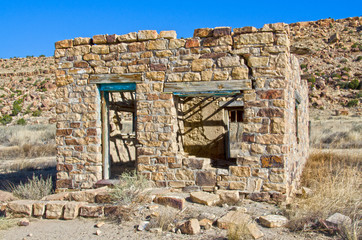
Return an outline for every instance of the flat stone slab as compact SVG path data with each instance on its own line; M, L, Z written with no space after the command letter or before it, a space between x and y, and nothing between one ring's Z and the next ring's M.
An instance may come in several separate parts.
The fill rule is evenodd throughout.
M219 195L209 193L199 191L201 192L194 192L190 194L190 197L192 202L201 204L209 206L213 206L217 204L220 200L220 199Z
M34 202L33 207L33 216L38 217L42 217L45 213L45 209L47 202L48 201L36 201L38 202Z
M239 195L239 191L231 190L217 190L216 194L219 195L220 199L222 203L230 203L232 204L238 202L240 198Z
M190 219L181 225L180 229L183 234L187 234L192 235L199 234L200 232L200 228L199 221L196 219Z
M245 213L245 209L238 209L240 210L232 211L228 212L227 214L217 220L217 226L222 229L227 229L232 225L244 225L247 223L252 222L252 220L251 216Z
M12 194L12 193L5 191L0 190L0 202L7 202L17 200L19 199Z
M265 227L272 228L281 227L285 226L288 221L289 220L285 217L280 215L265 215L267 216L263 216L259 217L260 224Z
M155 203L162 205L171 207L182 210L184 208L185 204L185 199L181 197L175 196L156 196L154 200Z
M21 215L30 216L32 215L33 207L33 203L36 201L30 200L18 200L10 202L7 204L7 208L15 215Z
M49 195L42 198L41 200L48 201L60 201L69 200L70 193L68 192L60 192L58 193Z
M74 219L79 216L79 211L80 207L87 204L87 202L82 202L70 201L72 202L67 202L64 207L64 210L63 219L67 220L71 220Z

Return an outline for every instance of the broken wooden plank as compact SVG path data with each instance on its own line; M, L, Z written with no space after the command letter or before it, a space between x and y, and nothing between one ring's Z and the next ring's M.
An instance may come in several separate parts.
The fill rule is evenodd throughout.
M213 91L217 92L222 91L230 91L247 90L251 89L251 80L246 79L248 80L238 80L222 81L200 82L166 82L164 88L164 92L177 92L181 93L194 92L209 92Z
M102 131L102 152L103 172L103 179L109 179L110 175L109 150L109 129L108 108L108 92L101 91L101 111Z
M94 84L114 83L128 83L141 82L142 80L142 73L127 73L123 74L91 74L89 78L89 83Z
M181 97L221 97L239 95L240 93L240 91L208 91L206 92L173 92L173 96L174 95Z

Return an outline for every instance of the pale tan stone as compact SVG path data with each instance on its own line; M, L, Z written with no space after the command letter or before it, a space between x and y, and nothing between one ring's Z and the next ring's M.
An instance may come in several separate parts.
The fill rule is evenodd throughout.
M165 78L165 72L155 71L157 72L147 72L146 74L146 78L147 78L154 81L163 81Z
M96 35L91 39L93 39L93 43L96 44L106 44L107 42L106 35Z
M68 202L64 201L49 201L46 206L46 210L45 217L48 219L58 219L62 217L63 215L63 211L64 205Z
M150 50L162 50L167 49L168 41L163 39L156 39L158 40L149 41L146 46L147 49Z
M260 57L250 56L247 61L249 67L267 67L269 63L269 57L262 56Z
M285 226L288 222L288 220L286 217L279 215L265 215L267 216L263 216L259 217L260 224L263 226L270 228L274 228L281 227Z
M87 38L77 37L79 38L75 38L73 42L74 46L81 45L89 45L91 40L91 38Z
M232 73L232 78L235 79L241 80L243 79L247 79L249 78L248 73L249 75L249 69L245 66L243 67L237 67L233 68Z
M190 197L191 201L197 203L209 206L213 206L217 204L220 200L220 196L218 195L199 191L201 192L192 192L190 195Z
M139 30L138 33L138 40L141 41L152 40L157 39L157 37L158 35L156 30Z
M73 40L71 39L69 40L65 40L59 41L55 43L55 48L58 49L70 48L73 47Z
M71 220L77 218L79 215L79 211L80 207L87 204L86 202L78 202L70 201L72 202L67 202L64 207L64 213L63 218L66 220Z
M228 71L215 70L213 73L213 80L217 81L222 80L227 80L229 75Z
M155 53L156 57L162 58L166 58L171 56L173 55L172 51L168 50L165 50L161 51L156 51Z
M33 216L38 217L42 217L44 215L45 211L45 207L47 202L45 201L36 201L38 202L34 202L33 207Z
M240 61L240 57L238 56L234 56L236 57L223 57L219 58L217 62L218 62L218 66L221 67L237 67L241 65Z
M244 225L250 222L252 222L252 219L250 215L246 214L245 208L241 208L241 209L234 211L230 211L225 215L217 220L217 226L222 229L229 229L233 224L236 225Z
M172 39L176 39L177 37L176 31L172 30L168 31L161 31L159 34L159 38Z
M199 73L196 73L189 72L185 73L183 77L183 81L201 81L201 77Z
M91 52L97 54L106 54L110 53L109 46L105 45L93 45L91 49Z
M230 166L229 168L231 172L231 174L236 176L243 177L250 177L251 175L251 171L250 167L238 166Z
M230 182L229 187L232 190L244 190L246 187L246 183L241 181L237 181L239 182Z
M197 72L203 71L207 69L212 67L213 65L213 60L211 59L196 59L192 61L192 71L199 71Z
M182 79L183 75L180 73L170 73L168 74L167 75L167 81L170 82L178 82L182 81Z
M273 37L273 33L247 33L249 34L244 34L238 35L234 37L234 40L237 45L241 45L258 44L262 44L273 43L274 39Z
M122 74L127 72L127 68L126 67L116 66L114 67L112 67L111 73Z
M170 39L169 45L169 49L175 49L180 48L185 46L186 42L186 40L182 39Z
M233 204L239 201L240 197L239 196L239 191L229 190L217 190L216 194L219 195L221 202L229 204Z
M201 81L211 81L213 75L213 71L209 70L204 70L206 71L202 71L201 74Z
M133 32L126 34L117 36L117 41L120 42L133 42L137 41L137 32Z
M88 54L87 54L83 56L83 60L87 61L96 60L100 60L100 59L99 55L90 53Z
M17 200L15 201L9 202L7 205L7 207L10 211L11 212L17 215L23 215L30 216L32 215L33 205L34 201L30 200Z

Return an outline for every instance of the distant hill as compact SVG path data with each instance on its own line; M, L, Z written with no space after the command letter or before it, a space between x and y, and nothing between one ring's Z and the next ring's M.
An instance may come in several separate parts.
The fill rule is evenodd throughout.
M343 113L360 116L362 112L361 106L362 94L362 17L354 17L343 19L325 19L312 22L300 22L290 24L291 52L297 56L300 62L302 78L308 80L310 89L309 97L311 110L316 109L327 109L329 113L346 109ZM55 71L57 67L53 57L28 57L24 58L0 59L0 124L43 124L55 122Z

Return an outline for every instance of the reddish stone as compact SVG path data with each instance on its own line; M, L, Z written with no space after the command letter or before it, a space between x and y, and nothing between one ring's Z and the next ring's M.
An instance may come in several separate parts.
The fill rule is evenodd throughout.
M165 71L167 68L165 64L150 64L150 67L151 71Z
M107 61L117 60L118 56L118 54L116 53L112 53L104 55L100 56L102 57L102 60Z
M161 100L167 100L172 99L173 95L169 93L161 93L159 97Z
M261 163L263 168L272 168L270 167L279 168L283 168L284 166L284 162L282 157L278 156L262 156L261 159Z
M231 35L231 27L224 27L222 28L215 28L213 31L213 36L216 37L220 37L224 36Z
M248 101L244 103L244 107L267 107L268 102L265 100L263 101Z
M113 35L108 35L106 36L107 42L108 43L116 43L117 41L117 35L115 34L111 34Z
M83 150L83 146L74 146L75 151L82 152Z
M196 185L201 186L215 186L216 182L216 174L213 172L203 171L201 172L197 172L196 177Z
M217 38L209 37L210 38L205 38L203 41L203 46L206 47L217 46L218 42L217 44L218 39Z
M133 42L135 43L130 43L128 46L130 52L134 52L145 51L145 44L142 42Z
M271 197L271 201L272 200L276 202L284 202L286 199L286 195L279 192L276 192L272 191L274 192L269 192Z
M202 38L207 37L211 37L213 32L213 29L209 28L198 28L200 29L195 29L194 32L194 38L198 37Z
M188 67L174 67L173 70L173 72L186 72L190 71L190 68Z
M147 94L147 100L152 100L150 101L154 100L158 100L158 95L156 94Z
M191 38L193 39L188 39L187 38L186 43L185 47L187 48L198 47L200 46L200 43L198 39Z
M162 164L166 164L167 162L167 157L160 157L160 156L156 158L156 163Z
M94 128L89 128L91 129L87 129L87 136L96 136L97 134L97 130Z
M69 189L73 188L73 184L72 179L60 179L62 180L57 180L56 183L56 188L69 188Z
M136 65L147 64L151 63L150 62L150 59L146 58L142 59L140 59L136 61Z
M279 99L283 97L283 90L268 90L266 91L258 91L257 93L261 99Z
M249 197L251 200L261 202L266 202L270 200L270 194L267 192L254 192L250 194Z
M278 117L282 118L284 117L284 113L282 109L278 108L261 108L258 113L258 116L263 117Z
M79 62L74 62L73 66L77 68L88 68L89 66L89 64L87 62L83 61L77 61Z
M208 53L201 55L200 59L201 58L210 58L214 59L222 57L224 57L228 54L224 53Z
M78 141L75 139L65 139L66 146L67 145L79 145Z
M68 136L72 134L72 129L57 129L56 132L56 136Z
M180 197L174 196L156 196L154 200L155 203L160 204L162 205L171 207L182 210L184 208L185 204L185 199Z
M243 138L242 136L243 142L255 142L255 136L253 135L248 134L244 133L243 134Z

